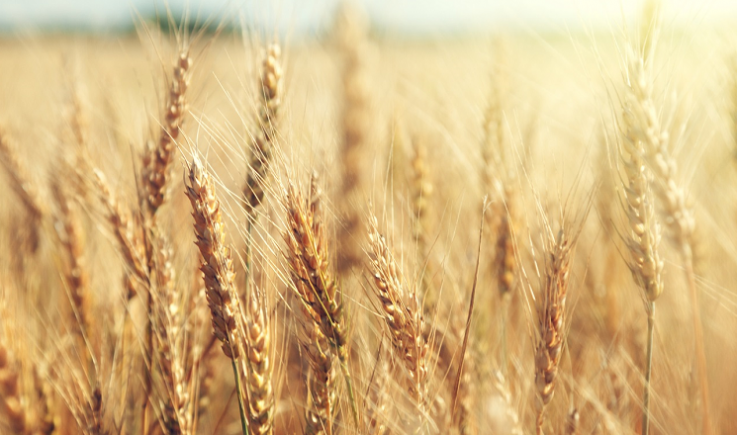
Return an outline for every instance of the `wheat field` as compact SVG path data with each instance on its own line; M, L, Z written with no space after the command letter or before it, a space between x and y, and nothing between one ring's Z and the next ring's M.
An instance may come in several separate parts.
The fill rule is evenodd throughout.
M129 36L19 36L0 39L0 301L0 434L528 434L737 434L737 339L737 74L733 37L728 30L679 28L663 20L649 1L637 23L606 32L571 34L512 32L485 37L417 40L375 36L358 10L341 8L329 35L305 41L183 26L170 34L145 21Z

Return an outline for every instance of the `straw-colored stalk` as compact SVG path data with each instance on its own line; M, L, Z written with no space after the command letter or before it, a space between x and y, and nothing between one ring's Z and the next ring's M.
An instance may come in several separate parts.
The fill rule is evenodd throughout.
M456 425L460 435L474 435L478 433L478 427L476 415L476 406L477 392L475 374L475 362L470 347L465 351L463 370L459 381L458 396L457 400L458 406L458 411L454 416ZM462 330L456 335L459 343L462 342Z

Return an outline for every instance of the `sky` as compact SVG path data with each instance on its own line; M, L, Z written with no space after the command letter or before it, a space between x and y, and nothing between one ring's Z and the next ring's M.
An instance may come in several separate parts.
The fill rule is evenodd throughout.
M355 0L367 12L373 24L388 30L420 34L437 34L467 31L492 31L496 29L572 30L613 27L636 16L641 8L641 0L387 0ZM182 10L185 6L194 13L204 17L222 16L265 29L277 28L279 32L313 32L328 25L338 0L169 0L165 2L161 0L0 0L0 27L14 31L28 28L38 30L56 27L81 27L103 31L129 26L137 12L147 16L157 8L162 11L166 3L173 10ZM728 20L737 21L737 0L663 0L666 21L687 24L702 24Z

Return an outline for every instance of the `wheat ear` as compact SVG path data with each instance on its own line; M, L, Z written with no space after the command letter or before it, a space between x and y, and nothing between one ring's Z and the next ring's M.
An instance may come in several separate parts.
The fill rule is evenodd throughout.
M623 110L622 125L623 129L619 152L626 176L623 180L624 205L629 225L628 237L626 242L630 255L629 266L637 283L643 291L646 302L646 311L648 318L648 337L645 387L643 398L643 410L642 435L647 435L649 431L649 419L650 379L651 375L655 301L663 291L662 274L663 263L659 256L658 247L661 237L659 224L655 216L651 186L652 173L644 161L645 151L641 133L645 132L642 117L638 116L640 106L637 93L632 87L637 75L628 74L627 93ZM641 70L644 66L643 58L630 51L628 59L628 72Z
M694 233L696 225L693 211L687 200L688 196L686 189L679 184L677 163L670 153L668 133L662 129L652 95L652 75L644 59L634 58L629 65L629 90L633 98L633 103L630 107L632 111L632 118L637 120L639 128L632 130L643 145L645 159L653 173L655 180L652 186L661 209L664 223L680 252L691 299L692 319L695 338L696 362L702 402L702 426L704 434L712 434L708 382L702 327L699 308L699 300L695 282L694 261ZM650 49L654 50L656 41L652 41Z
M271 361L271 331L272 325L269 321L265 294L258 294L254 287L248 297L246 327L245 332L247 347L246 353L247 371L246 385L248 396L249 428L251 434L258 435L272 434L273 430L273 419L275 408L275 402L272 382L273 368Z
M240 382L240 372L238 362L241 353L242 343L238 322L240 311L235 284L235 275L230 250L226 244L224 226L220 209L220 202L215 194L214 186L209 175L196 154L190 163L184 191L192 204L196 242L203 260L201 266L212 323L215 337L222 343L222 349L226 357L231 358L237 390L243 435L248 434L246 414Z
M567 325L566 302L570 264L575 241L571 239L566 229L562 228L557 235L552 234L552 229L548 227L545 231L546 248L545 273L545 282L542 294L542 298L538 311L538 333L535 356L535 381L537 397L536 404L537 415L536 424L537 435L543 434L544 413L545 408L553 398L555 383L561 359Z
M89 308L90 302L89 298L88 277L84 252L84 240L82 227L77 214L75 205L71 200L68 193L58 178L52 185L53 195L59 207L59 213L57 217L60 224L59 241L66 257L66 263L64 271L64 278L69 296L72 303L73 318L79 338L83 355L87 355L85 341L89 336L91 329L91 322Z
M17 154L16 148L8 134L4 128L0 127L0 163L4 168L10 179L12 188L24 206L31 221L30 226L32 228L31 239L31 248L34 253L37 249L39 244L39 232L41 228L41 222L43 218L47 213L47 209L39 193L38 186L31 180L26 167Z
M142 182L143 193L141 197L145 200L144 230L143 234L146 250L146 258L150 270L153 264L153 240L156 231L155 218L156 212L163 204L167 198L168 184L178 138L187 111L186 92L189 85L191 61L188 42L181 42L177 59L174 66L172 75L169 79L169 89L157 147L148 149L143 159ZM153 354L153 325L151 321L153 317L153 294L149 291L147 305L146 352L150 360ZM143 418L144 435L146 435L147 405L151 390L151 379L149 371L145 371L146 391L144 403Z
M329 249L323 228L322 217L320 210L320 193L317 183L316 175L313 175L310 190L310 197L306 200L293 184L288 187L286 197L287 220L288 230L284 236L287 246L287 258L293 285L307 319L303 323L303 331L313 340L307 347L312 359L313 371L318 368L324 381L329 372L330 359L337 356L349 393L354 420L358 425L358 419L351 379L348 367L349 347L346 321L343 304L343 294L329 266ZM329 431L332 410L328 409L320 412L328 418L320 417L320 424L325 424ZM313 398L321 405L330 406L329 395L323 390L322 398Z
M345 276L359 263L362 257L361 249L363 233L360 214L355 205L363 183L364 156L369 129L368 104L369 92L365 75L365 28L357 11L344 4L336 23L340 49L343 57L342 85L343 97L343 106L341 123L342 133L340 149L341 177L339 210L341 218L341 224L338 228L337 270L340 275Z
M283 73L280 62L281 51L279 44L270 44L267 49L262 68L262 73L259 84L260 90L260 106L258 120L258 131L252 141L247 180L244 189L247 210L251 216L264 198L264 185L275 143L276 129L283 91L282 78Z
M100 170L94 168L93 172L98 195L106 210L107 217L118 243L120 250L130 269L140 281L147 283L149 278L145 247L141 227L132 220L130 210L120 203L108 184L104 175Z
M180 134L187 110L186 92L189 86L191 61L188 44L184 43L180 48L170 81L169 89L157 147L151 150L144 158L143 181L143 186L145 190L145 197L149 212L153 216L166 199L167 189L167 183L171 175L171 165L175 154L176 142Z
M420 303L416 291L408 288L403 282L402 273L385 239L379 232L377 218L371 214L369 224L369 251L371 255L370 262L374 284L372 288L381 305L383 318L388 328L393 346L396 352L393 354L405 371L410 394L420 411L424 410L427 398L427 364L428 346L422 333L424 320Z
M171 250L166 241L160 236L154 248L154 263L156 296L154 300L153 320L157 345L156 354L163 385L162 400L162 422L167 434L176 435L188 435L192 433L192 419L190 411L190 391L185 369L184 338L184 321L181 302L182 296L177 290L175 272L171 262Z
M428 203L431 197L433 188L430 176L427 160L427 153L425 145L420 139L415 138L412 142L414 150L414 155L411 162L412 169L411 200L413 220L412 225L412 235L417 251L417 262L420 270L422 270L420 291L426 313L433 312L437 302L437 295L432 287L430 278L433 271L428 263L428 237L430 232L428 218Z

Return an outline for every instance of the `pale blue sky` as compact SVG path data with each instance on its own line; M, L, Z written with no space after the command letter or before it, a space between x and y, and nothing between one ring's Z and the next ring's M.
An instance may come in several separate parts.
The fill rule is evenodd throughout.
M392 0L357 0L368 12L373 22L382 27L416 33L439 33L463 30L481 31L504 27L554 30L609 27L616 26L622 22L622 17L631 18L640 10L641 0ZM17 29L28 27L39 29L47 25L58 26L80 25L103 30L130 23L134 11L152 11L157 5L160 10L165 3L160 0L0 0L0 27ZM243 16L246 23L268 28L276 26L282 30L299 31L319 28L329 22L336 0L168 0L170 7L178 11L186 4L191 11L200 11L202 16L223 15L232 17ZM664 0L667 21L697 24L731 20L737 22L737 0Z

